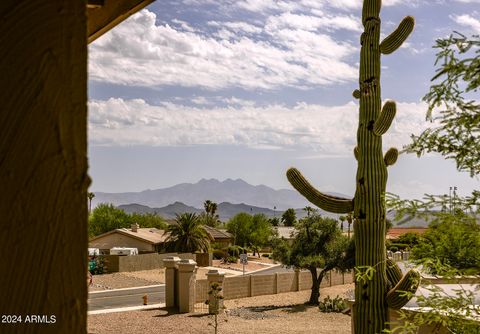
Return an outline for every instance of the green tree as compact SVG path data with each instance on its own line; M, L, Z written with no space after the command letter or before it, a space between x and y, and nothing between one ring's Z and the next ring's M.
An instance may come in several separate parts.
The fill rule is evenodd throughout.
M227 231L233 235L234 239L234 245L238 245L244 247L248 245L251 228L252 220L252 216L243 212L236 215L229 220L226 225Z
M295 236L292 244L289 244L285 239L277 238L272 241L273 247L273 258L281 262L286 266L309 270L312 277L312 286L309 304L318 304L320 293L320 286L323 279L328 272L333 269L343 270L353 268L354 264L354 244L342 235L341 231L338 227L336 220L329 218L324 218L317 214L303 218L295 226Z
M279 218L277 217L272 217L274 218L270 218L269 221L271 225L276 227L279 226L280 222Z
M437 219L430 224L428 229L419 239L417 245L413 247L411 254L415 261L421 263L426 263L429 269L433 269L427 263L437 262L443 265L447 265L458 270L460 272L465 272L469 274L480 274L480 256L478 250L480 247L480 227L475 220L475 218L467 215L461 217L457 214L455 219Z
M256 252L260 258L259 248L268 245L272 236L272 226L270 223L268 218L263 214L255 214L252 218L251 230L249 238L249 245L252 249L254 256Z
M434 48L439 49L435 65L439 65L432 80L437 82L430 87L430 91L423 97L429 106L426 119L437 120L439 125L428 129L418 136L411 135L413 142L405 148L410 152L414 152L419 156L425 153L432 152L439 153L448 159L455 159L458 170L469 172L471 176L480 174L480 142L478 138L480 131L480 105L477 101L465 98L468 94L478 91L480 83L480 40L478 34L468 38L460 33L456 33L450 37L438 39ZM437 117L433 117L433 112L436 107L441 107Z
M290 208L286 210L282 215L281 221L284 226L292 226L295 224L296 220L296 214L294 209L292 208Z
M216 212L218 208L218 204L209 200L204 201L204 208L205 212L201 214L201 218L205 224L209 226L214 227L218 226L220 223L219 216Z
M96 236L110 231L115 229L124 228L129 228L132 221L130 216L122 210L117 208L111 204L101 203L93 210L89 218L89 224L88 222L89 232L89 236Z
M167 251L184 252L194 253L195 252L208 252L210 245L210 239L209 235L203 226L199 216L194 213L184 213L180 215L176 215L175 223L168 226L167 230L168 235L165 241L165 247Z
M307 212L307 216L310 216L311 213L315 213L317 210L310 206L306 206L302 209Z
M411 249L419 243L420 238L420 234L413 232L407 232L407 233L400 235L395 241L396 243L405 244Z
M227 231L234 236L234 244L244 247L251 247L255 253L259 248L268 244L273 232L268 218L263 214L256 214L252 216L246 213L239 213L227 222Z
M162 230L166 229L167 228L167 224L166 224L164 219L156 213L146 213L142 214L134 213L130 215L130 220L135 223L137 223L140 227L147 228L156 228Z

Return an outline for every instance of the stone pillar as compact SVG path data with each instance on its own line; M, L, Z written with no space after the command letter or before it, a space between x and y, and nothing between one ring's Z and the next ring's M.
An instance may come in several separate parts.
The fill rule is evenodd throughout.
M180 313L189 313L194 311L195 298L196 270L196 262L190 259L182 259L178 264L178 307Z
M178 300L177 275L178 277L177 270L177 265L180 261L180 257L170 256L164 259L163 261L165 268L165 297L166 307L178 307Z
M223 308L223 295L224 297L223 288L223 284L225 276L225 272L220 272L216 269L212 269L206 274L207 278L207 282L208 290L210 292L212 283L218 283L219 287L223 289L217 294L222 297L216 300L211 293L208 295L209 307L209 314L218 314Z

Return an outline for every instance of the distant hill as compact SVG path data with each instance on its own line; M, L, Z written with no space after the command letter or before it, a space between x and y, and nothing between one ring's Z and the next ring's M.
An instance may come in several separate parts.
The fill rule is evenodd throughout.
M180 202L176 202L161 208L153 208L144 205L136 204L119 205L118 207L128 213L156 213L166 219L171 219L175 218L175 215L187 212L200 214L203 210L185 204ZM250 205L242 203L240 204L234 204L226 202L223 202L219 204L218 203L217 212L221 221L227 221L237 214L242 212L254 215L260 213L265 215L270 218L277 217L280 219L284 211L282 210L274 210ZM301 208L295 210L298 219L302 218L306 216L306 212ZM338 215L327 213L322 210L318 211L323 215L336 218Z
M235 180L227 179L223 181L219 181L215 179L203 179L196 183L183 183L167 188L137 192L114 193L96 192L92 203L93 207L100 203L111 203L117 206L134 203L152 208L162 208L174 203L179 202L194 208L203 208L203 204L205 200L209 200L219 203L228 203L237 204L248 203L247 206L270 209L273 216L273 208L278 211L283 211L289 208L302 208L311 204L302 196L297 191L285 189L277 190L271 188L264 185L251 185L240 179ZM340 194L330 193L330 194L342 197L350 197ZM229 210L226 206L225 213Z

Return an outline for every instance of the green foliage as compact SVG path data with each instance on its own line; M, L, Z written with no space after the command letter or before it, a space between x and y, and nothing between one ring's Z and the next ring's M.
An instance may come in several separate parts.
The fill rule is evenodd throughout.
M404 310L399 311L401 323L396 325L393 329L386 329L382 333L401 334L416 334L423 325L431 325L430 333L441 333L445 332L459 334L470 334L479 333L480 330L478 322L471 319L480 319L480 306L475 304L474 292L464 289L462 285L458 285L458 289L454 291L455 295L447 294L441 287L434 285L428 285L423 287L428 292L415 295L417 304L419 308L417 312L411 313ZM455 279L455 277L461 274L458 270L436 261L429 260L434 272L440 273L446 278Z
M204 224L212 227L216 227L220 225L221 221L219 220L219 216L216 212L218 207L216 203L209 200L204 201L204 206L205 212L201 214L201 219Z
M324 300L319 302L319 308L321 312L326 313L340 313L344 311L344 310L348 308L348 304L346 299L341 298L337 295L334 299L331 299L328 295Z
M88 224L90 236L96 236L110 231L115 229L124 228L130 228L132 221L130 216L122 210L117 208L111 204L101 203L94 209L89 217L89 224Z
M246 213L239 213L227 222L227 231L234 236L234 244L246 247L261 247L268 244L273 232L272 227L267 217L262 214L257 214L253 216Z
M408 232L406 233L401 235L395 240L395 244L406 245L406 247L411 248L419 243L420 235L420 234L413 232Z
M423 99L429 104L427 119L433 120L433 108L441 107L437 120L439 125L428 129L418 136L412 136L413 143L406 147L408 152L413 152L419 155L430 152L437 152L449 159L454 159L459 170L469 172L471 176L480 174L480 142L477 137L480 132L480 104L474 100L469 100L465 98L468 92L477 92L480 84L480 39L477 34L469 38L459 33L455 33L447 38L437 39L435 47L439 50L435 64L439 67L431 81L442 80L431 86L430 90Z
M245 254L246 252L246 251L243 247L236 245L231 245L233 246L228 246L226 249L226 253L227 251L228 255L234 257L238 259L240 254Z
M286 210L282 215L281 221L284 226L293 226L296 222L296 214L294 209L292 208L290 208Z
M389 243L389 245L387 245L387 250L394 252L401 250L399 251L404 251L410 248L409 244L400 243L396 243L396 242L394 243Z
M466 270L473 271L480 274L480 258L478 250L480 247L480 227L475 221L461 220L452 220L438 220L431 223L428 229L419 240L418 244L412 249L411 256L418 262L422 262L422 259L436 259L442 264L450 266L462 272ZM432 271L436 268L426 265Z
M103 257L99 256L94 256L89 258L89 272L93 275L105 274L105 261Z
M271 225L276 227L279 226L280 222L280 219L277 217L272 217L274 218L270 218L269 221L269 222Z
M352 246L349 247L349 239L343 236L339 228L336 220L329 218L324 218L317 214L313 214L299 221L295 226L295 236L292 244L281 238L276 238L272 241L273 251L273 258L286 266L310 270L312 274L312 291L310 299L310 303L318 303L319 290L322 279L327 272L333 269L345 270L353 267L353 263L354 255ZM319 268L321 272L317 273Z
M146 213L142 214L134 213L130 215L130 220L132 223L137 223L140 227L145 228L156 228L161 230L165 230L167 228L167 224L165 222L163 218L156 213Z
M175 224L169 225L167 229L169 234L165 241L165 247L167 251L184 252L194 253L195 252L208 252L210 245L210 237L204 228L198 215L194 213L184 213L180 215L176 214Z
M135 214L128 214L112 205L113 204L101 203L92 212L89 217L89 236L96 236L110 231L115 229L124 228L130 228L132 224L137 223L140 227L147 228L157 228L163 231L166 227L166 224L163 218L155 213Z
M212 253L213 259L220 260L218 259L222 259L226 256L226 252L224 250L218 249L213 249Z

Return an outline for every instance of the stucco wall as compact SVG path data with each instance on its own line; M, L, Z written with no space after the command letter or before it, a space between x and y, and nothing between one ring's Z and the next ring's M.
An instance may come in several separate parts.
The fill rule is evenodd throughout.
M0 333L86 333L87 293L86 278L87 266L87 188L90 182L87 173L87 109L86 105L87 59L85 1L43 0L1 0L0 5L0 71L0 185L2 194L0 204L0 250L3 255L0 279L0 314L29 315L55 316L55 324L32 324L0 325Z
M224 280L223 287L223 294L225 299L233 299L264 295L298 291L311 289L312 281L310 272L306 271L297 272L278 273L265 275L226 276ZM353 282L353 276L350 272L344 274L333 271L328 274L328 278L322 281L321 287L346 284ZM196 293L196 302L201 302L206 300L208 296L208 290L206 287L206 280L199 280L196 284L197 288Z
M113 233L108 235L103 236L89 243L89 247L97 248L102 249L110 249L114 247L129 247L138 248L139 251L155 251L155 246L147 242L123 235L119 233Z

